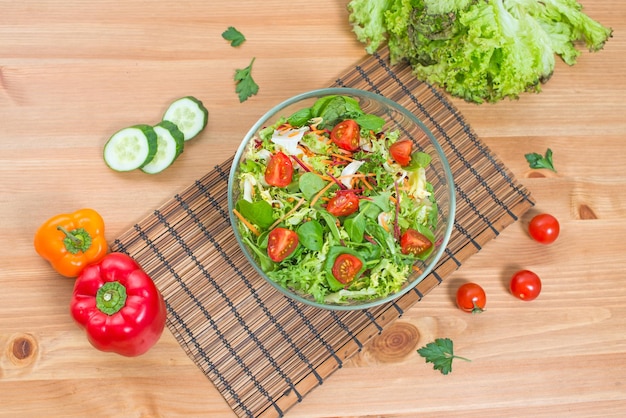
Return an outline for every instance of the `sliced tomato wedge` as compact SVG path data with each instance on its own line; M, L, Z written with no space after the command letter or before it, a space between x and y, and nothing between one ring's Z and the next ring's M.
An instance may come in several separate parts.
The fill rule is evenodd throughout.
M347 253L342 253L336 258L332 268L332 274L337 280L343 284L347 284L353 281L363 266L362 261L354 255Z
M360 128L356 121L348 119L337 124L330 133L330 138L336 145L345 150L353 152L359 149L360 137Z
M286 228L278 227L269 232L268 238L268 245L267 250L269 258L275 262L279 262L282 261L294 252L298 246L299 242L298 236L296 232Z
M389 151L392 157L396 162L402 166L406 166L410 164L411 159L412 147L412 142L409 140L401 140L394 143L390 146Z
M265 172L265 180L269 185L279 187L285 187L291 183L293 172L293 165L290 158L282 152L278 152L271 157Z
M328 202L326 209L328 212L335 216L347 216L357 211L359 207L359 199L357 195L353 192L349 192L345 193L339 192L332 198Z
M401 245L401 250L403 254L411 254L417 256L421 255L427 251L432 247L433 243L424 235L417 231L413 229L407 229L401 237L400 243Z

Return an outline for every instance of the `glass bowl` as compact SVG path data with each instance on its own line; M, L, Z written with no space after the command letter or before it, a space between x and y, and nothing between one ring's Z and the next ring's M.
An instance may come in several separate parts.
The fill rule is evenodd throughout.
M452 173L443 151L436 138L420 120L402 106L380 95L366 91L348 88L327 88L307 92L297 95L275 106L266 113L250 128L235 155L229 177L228 201L230 219L235 237L245 256L262 278L284 295L302 303L324 309L343 310L367 309L396 299L415 287L433 270L446 248L453 228L455 209L455 193ZM436 203L432 219L436 218L436 227L430 228L432 248L423 258L412 263L400 281L405 281L391 293L365 297L361 296L339 301L336 293L323 299L282 284L270 277L263 267L280 271L282 263L294 264L300 261L287 259L277 263L270 261L266 254L259 255L261 251L266 251L268 231L276 225L266 225L262 228L250 222L258 235L254 235L256 249L248 245L251 237L245 238L241 232L247 233L249 226L242 222L238 204L250 191L244 192L245 183L242 179L242 165L250 151L250 141L258 141L260 132L304 109L310 109L319 99L332 96L342 96L356 100L364 114L377 116L385 121L381 133L399 132L399 139L410 139L413 143L413 152L420 151L431 156L431 161L424 168L426 179L432 186L430 194ZM325 249L326 255L319 255L319 271L313 274L307 272L311 280L327 277L330 272L325 256L332 258ZM297 158L291 158L294 169L294 183L299 184L295 179L305 172ZM375 248L381 241L376 241L365 232L365 237L374 244L367 248ZM361 280L373 271L363 267L361 277L354 280ZM320 225L326 225L324 234L330 234L330 225L321 220ZM338 226L345 222L346 217L337 217ZM287 229L297 230L298 224L288 224ZM266 183L261 185L266 192L272 189ZM395 224L387 229L397 231L399 227ZM372 275L363 281L370 283L374 280ZM375 218L380 224L380 215ZM299 250L304 242L299 241ZM309 219L302 219L301 224ZM285 214L274 216L279 218ZM388 265L389 270L395 270Z

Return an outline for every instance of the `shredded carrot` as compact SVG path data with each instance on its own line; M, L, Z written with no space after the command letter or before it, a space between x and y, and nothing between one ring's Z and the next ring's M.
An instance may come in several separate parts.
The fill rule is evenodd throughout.
M337 183L335 183L331 181L311 200L310 205L311 206L313 206L317 201L319 199L327 192L330 188L331 187L336 184Z
M354 154L350 151L339 148L338 151L338 152L342 152L341 153L351 157Z
M375 174L369 173L370 174L359 173L355 173L353 174L349 174L343 175L339 177L340 179L349 178L361 178L370 177L374 175Z
M298 146L299 150L300 149L308 156L314 156L315 154L308 148L300 144Z
M387 222L387 221L383 215L380 219L381 226L385 229L385 231L389 232L390 230L390 228Z
M364 184L367 189L372 190L373 190L373 186L368 182L365 176L362 179L361 177L361 182Z
M331 177L324 175L321 174L313 171L310 172L316 175L322 179L322 180L326 181L331 182L333 181Z
M239 219L254 235L258 236L261 234L260 233L253 224L252 224L246 219L235 209L233 209L233 212Z
M291 124L287 123L285 123L281 125L276 129L279 131L285 131L289 130L293 128Z
M277 226L279 224L297 210L306 200L305 198L301 198L292 209L288 212L282 217L274 222L269 228L270 230Z
M418 266L414 265L412 267L414 271L418 272L419 273L423 272L422 271Z
M352 154L350 154L350 156L343 155L334 153L332 153L331 156L348 161L353 161L353 159L351 157Z
M339 177L340 179L347 178L352 178L365 176L363 174L359 173L355 173L353 174L346 174Z

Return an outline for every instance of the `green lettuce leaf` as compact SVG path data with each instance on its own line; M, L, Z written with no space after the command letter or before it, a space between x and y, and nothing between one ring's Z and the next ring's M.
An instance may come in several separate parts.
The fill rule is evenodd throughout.
M353 24L353 30L357 37L357 39L366 44L366 52L373 53L383 44L386 39L386 32L384 20L384 14L390 7L394 0L353 0L347 5L350 12L350 20Z

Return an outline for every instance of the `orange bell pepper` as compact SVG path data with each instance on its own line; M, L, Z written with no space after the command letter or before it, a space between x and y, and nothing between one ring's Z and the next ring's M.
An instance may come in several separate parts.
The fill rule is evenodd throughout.
M68 277L77 277L86 265L100 261L108 253L108 246L104 234L104 222L101 216L93 209L82 209L73 213L67 214L61 214L53 217L40 226L35 235L34 242L35 250L42 258L46 259L59 274Z

